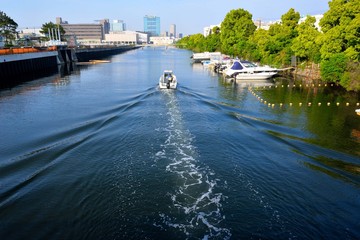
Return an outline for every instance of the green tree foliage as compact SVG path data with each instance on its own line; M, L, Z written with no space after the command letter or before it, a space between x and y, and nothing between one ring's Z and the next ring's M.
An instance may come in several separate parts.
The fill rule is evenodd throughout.
M241 56L246 52L246 48L249 37L253 34L256 29L256 27L252 20L252 15L247 11L243 9L238 9L236 10L231 10L225 17L221 25L221 31L220 36L222 51L227 54Z
M65 31L62 26L58 24L54 24L54 23L50 21L51 22L45 23L43 24L41 29L40 31L41 33L47 35L46 40L50 40L49 31L50 29L50 32L55 31L58 29L60 30L61 39L63 39L63 35L65 34ZM55 36L57 33L56 31Z
M338 53L330 56L330 58L323 61L321 65L321 70L322 78L324 81L331 82L341 82L341 80L343 76L346 69L348 63L348 59L344 53Z
M321 55L321 72L322 78L326 81L337 81L344 87L349 90L360 90L360 79L358 70L360 57L360 0L332 0L329 4L330 9L324 15L320 22L320 24L323 34L320 39L321 41L321 47L320 51Z
M11 41L15 39L16 35L16 29L18 26L18 24L11 18L7 16L5 12L0 11L0 35L5 38L5 41L6 45L9 45Z
M322 59L329 59L334 54L342 52L345 52L349 59L359 61L360 59L360 0L332 0L329 4L330 9L324 15L320 22L321 29L324 34L322 38L322 46L320 51Z
M266 49L268 52L267 61L273 61L273 64L280 65L287 65L290 63L291 57L293 53L291 49L293 39L298 36L297 27L300 18L300 14L291 8L290 10L281 17L281 23L274 24L270 26L269 31L269 38L266 44Z
M220 51L221 46L220 37L220 30L218 27L214 27L210 35L205 38L202 34L196 34L185 37L180 40L176 43L177 46L181 48L185 48L190 49L195 52L209 52Z
M244 57L251 60L265 63L267 61L265 60L266 56L269 56L269 52L267 48L267 45L269 37L268 31L263 29L259 29L255 31L253 35L249 37L248 45L247 47L247 51Z
M320 47L317 41L321 33L318 30L314 25L316 21L315 17L308 16L305 21L298 25L296 29L298 33L297 37L293 39L291 49L295 55L304 61L309 61L317 63L320 61Z
M214 27L211 32L210 35L205 38L205 46L206 51L210 52L221 51L221 47L220 32L220 28L218 27Z

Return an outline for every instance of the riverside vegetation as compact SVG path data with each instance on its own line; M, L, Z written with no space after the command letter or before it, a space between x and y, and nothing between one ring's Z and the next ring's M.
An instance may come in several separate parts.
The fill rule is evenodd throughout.
M319 24L321 29L315 27L315 17L308 16L304 22L299 23L300 14L292 8L281 17L281 22L271 25L268 30L258 29L253 22L251 13L243 9L232 10L228 12L220 26L213 28L210 35L205 37L201 34L196 34L185 37L176 43L180 47L190 49L196 52L213 51L220 51L225 54L277 66L289 66L293 55L300 61L299 67L315 64L319 66L322 81L337 83L349 91L360 91L360 70L359 66L360 52L360 0L331 0L329 4L329 9L324 15Z

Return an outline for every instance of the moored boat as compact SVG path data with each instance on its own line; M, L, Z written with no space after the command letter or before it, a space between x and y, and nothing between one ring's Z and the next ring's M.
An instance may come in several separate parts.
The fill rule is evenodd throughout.
M269 79L273 77L277 74L278 70L279 69L268 67L269 66L260 67L258 66L254 63L249 61L239 60L235 60L230 66L223 71L223 74L227 77L232 77L236 79L237 80L262 80Z
M165 70L161 76L159 80L159 88L162 89L176 89L177 87L177 79L172 70Z

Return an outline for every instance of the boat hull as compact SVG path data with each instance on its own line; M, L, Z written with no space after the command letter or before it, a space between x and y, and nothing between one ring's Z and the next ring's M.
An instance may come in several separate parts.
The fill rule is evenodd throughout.
M162 89L176 89L177 87L177 82L170 83L169 85L161 82L159 82L159 88Z
M247 61L245 61L237 60L233 62L231 66L227 67L223 72L224 76L227 77L234 78L237 80L264 80L269 79L273 77L278 73L278 69L269 67L268 66L260 67L255 64L251 62Z
M258 73L248 74L244 74L238 73L240 74L236 74L235 79L238 80L265 80L273 78L277 73Z

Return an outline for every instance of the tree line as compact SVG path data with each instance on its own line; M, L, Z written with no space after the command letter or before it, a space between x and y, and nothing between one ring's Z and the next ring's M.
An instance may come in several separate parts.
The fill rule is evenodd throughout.
M220 51L225 54L276 66L289 66L293 55L304 65L311 63L319 64L322 81L337 82L348 90L360 91L360 71L359 67L360 53L360 0L331 0L329 4L329 9L320 21L320 30L315 26L316 18L309 16L299 24L300 14L292 8L281 17L281 21L271 25L267 31L256 27L249 12L243 9L232 10L227 13L220 27L213 28L210 35L205 37L201 34L196 34L185 37L177 42L178 46L198 52L212 51Z

